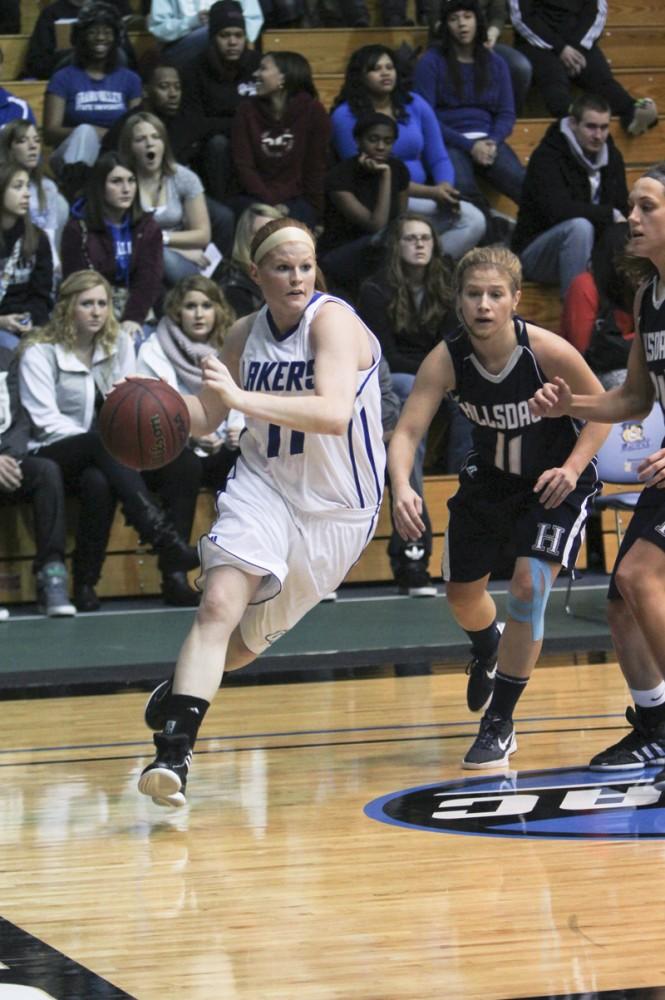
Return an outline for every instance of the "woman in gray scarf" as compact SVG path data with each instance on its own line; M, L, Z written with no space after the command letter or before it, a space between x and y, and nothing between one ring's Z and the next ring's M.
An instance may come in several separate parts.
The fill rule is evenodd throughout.
M183 279L170 291L165 303L165 312L154 333L141 345L138 356L137 374L160 378L184 394L199 394L201 387L201 362L208 354L220 352L224 337L236 317L220 289L211 279L197 274ZM176 477L166 475L168 468L144 473L149 486L165 499L182 534L188 538L192 528L199 489L204 486L217 491L223 488L227 475L235 463L240 433L244 425L243 416L232 411L226 421L213 433L202 439L190 439L189 446L177 461L183 463L182 474ZM168 604L195 605L200 595L189 587L185 573L169 573L162 578L162 591Z

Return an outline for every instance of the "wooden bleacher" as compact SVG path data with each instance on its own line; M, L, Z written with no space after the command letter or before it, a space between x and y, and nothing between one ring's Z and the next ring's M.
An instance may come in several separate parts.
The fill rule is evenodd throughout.
M620 81L636 96L652 96L665 113L665 3L661 0L612 0L602 45ZM376 41L398 48L403 41L416 50L428 44L426 28L380 29L378 0L368 0L373 27L366 29L305 29L264 32L263 49L288 49L302 52L310 60L322 101L329 108L341 85L348 54L361 45ZM101 597L159 594L159 575L155 557L139 546L136 533L125 525L120 512L116 515L99 592ZM31 566L34 549L30 508L5 508L0 523L0 604L35 600ZM0 37L4 60L0 68L0 81L9 90L27 99L41 122L46 82L19 80L31 29L45 0L22 0L22 35ZM613 121L612 133L625 158L629 181L633 181L649 163L665 158L665 131L662 118L657 127L638 139L629 139ZM352 569L347 582L385 581L392 578L386 551L390 530L389 513L384 503L377 532L360 562ZM434 550L431 568L435 574L439 565L447 522L446 501L456 487L456 477L434 476L425 479L425 496L433 522ZM529 284L524 287L521 309L530 319L554 330L558 326L560 307L557 290ZM528 105L528 116L519 120L510 142L524 163L550 123L536 97ZM198 502L194 536L202 534L212 521L213 497L203 492ZM155 40L145 32L129 34L139 56L156 45ZM614 523L608 520L601 529L607 533L606 564L608 569L614 557ZM516 207L505 198L494 197L494 206L513 215ZM504 39L510 44L513 35L507 30ZM133 0L133 10L140 11L139 0ZM73 534L69 534L68 551L73 547Z

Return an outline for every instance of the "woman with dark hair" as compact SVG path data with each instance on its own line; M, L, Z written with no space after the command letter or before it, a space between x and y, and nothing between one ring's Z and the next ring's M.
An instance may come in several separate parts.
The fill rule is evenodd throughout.
M17 346L20 337L47 321L52 303L53 271L52 255L48 237L32 223L29 210L30 192L30 179L27 171L14 162L0 164L0 345L11 349Z
M192 170L175 162L164 123L150 112L138 112L127 119L121 133L119 146L122 157L134 172L138 188L140 206L145 213L151 215L162 233L164 278L167 285L172 286L180 279L204 270L210 263L204 252L211 240L211 226L203 186L198 176Z
M92 169L87 182L86 197L73 205L72 215L64 230L62 244L63 275L88 268L103 275L112 287L114 316L132 337L140 339L148 316L162 292L162 240L161 231L152 216L143 212L138 198L136 177L119 153L109 152L100 157Z
M629 352L635 328L632 306L637 285L625 260L629 231L627 223L618 223L607 227L594 245L589 269L575 277L568 288L563 306L560 333L584 355L589 365L607 390L625 381Z
M484 18L477 0L442 0L437 42L428 49L415 68L415 88L435 111L454 167L458 185L463 195L488 207L476 180L481 177L515 202L519 201L525 169L506 142L515 124L515 106L509 70L504 60L486 47L487 33Z
M26 170L29 174L30 206L29 213L33 224L45 232L50 242L53 259L56 285L60 275L60 246L62 231L69 215L69 205L52 179L43 176L42 141L39 131L35 125L27 121L15 120L0 130L0 161L12 162Z
M327 163L330 122L326 111L318 100L308 61L299 53L284 51L264 53L255 75L256 95L240 102L232 125L232 151L240 192L230 200L238 212L254 201L286 207L289 215L313 227L321 219L324 205L324 177Z
M165 312L153 334L140 347L136 370L138 374L162 379L182 393L199 393L202 385L201 361L207 356L219 354L228 331L235 319L233 311L216 283L202 275L193 275L180 281L168 294L165 304ZM175 462L165 468L143 473L150 488L162 497L180 534L185 538L191 535L198 494L202 486L207 486L218 492L223 488L227 475L235 463L240 434L244 426L244 418L233 410L217 429L206 435L190 438L189 445ZM198 604L200 594L189 587L185 573L170 573L162 582L162 591L168 603L189 606ZM176 463L179 474L174 475Z
M455 183L455 170L447 151L434 113L422 97L409 91L397 66L396 58L392 50L382 45L367 45L353 52L348 64L344 84L336 100L331 117L334 148L340 158L347 159L356 155L358 151L353 132L356 121L367 113L376 112L392 117L397 123L397 137L392 149L392 155L403 162L409 170L408 209L432 217L444 252L456 259L481 240L485 232L485 221L481 212L469 202L461 201Z
M51 321L33 332L22 347L19 372L21 399L30 416L32 429L29 451L57 461L62 470L66 488L79 497L81 503L76 533L76 545L73 561L75 603L79 611L94 611L100 606L95 587L101 573L117 498L121 501L127 520L159 554L159 564L163 574L192 569L198 565L197 553L176 530L161 508L155 504L140 473L118 463L104 447L97 426L98 410L115 383L134 372L136 361L132 339L117 325L111 305L111 289L105 279L93 270L74 272L63 281Z
M403 406L413 387L419 366L436 344L456 330L458 325L452 288L453 263L443 255L431 219L407 212L392 223L386 243L386 268L362 284L357 307L359 315L378 338L391 372L393 389ZM394 575L400 591L415 596L430 596L436 593L428 574L428 565L432 549L431 523L424 507L425 532L417 542L404 541L394 529L388 550ZM443 400L442 411L448 423L446 473L458 473L471 444L471 426L453 400ZM411 485L422 497L425 442L423 437L416 454Z
M112 124L128 110L141 102L142 82L136 73L119 64L118 53L120 26L117 9L104 2L93 2L83 7L73 30L74 53L72 63L55 72L48 82L44 107L44 138L49 145L56 147L49 161L56 175L61 175L66 165L80 164L92 166L100 152L101 138Z

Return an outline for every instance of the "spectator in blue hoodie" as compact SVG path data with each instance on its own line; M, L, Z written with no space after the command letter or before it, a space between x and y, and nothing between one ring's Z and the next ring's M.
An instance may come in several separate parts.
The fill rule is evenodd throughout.
M36 121L33 111L27 101L13 94L5 88L0 86L0 128L17 119L29 122L34 125ZM3 60L1 49L0 52L0 65Z
M435 111L447 149L454 166L457 185L463 195L486 206L477 181L481 178L519 204L525 169L506 141L514 127L516 116L510 75L506 61L486 47L487 33L484 18L477 0L443 0L437 42L422 56L415 69L415 88Z

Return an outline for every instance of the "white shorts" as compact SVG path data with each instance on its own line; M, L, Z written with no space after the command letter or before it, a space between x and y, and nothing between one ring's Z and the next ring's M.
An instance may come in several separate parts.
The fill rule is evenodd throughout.
M315 515L291 509L279 494L242 464L217 498L217 518L210 531L200 542L201 574L197 583L202 585L209 570L215 566L232 565L249 574L263 577L253 601L241 619L240 630L244 644L257 655L279 639L325 596L337 588L360 557L375 530L379 512L374 510L330 512Z

